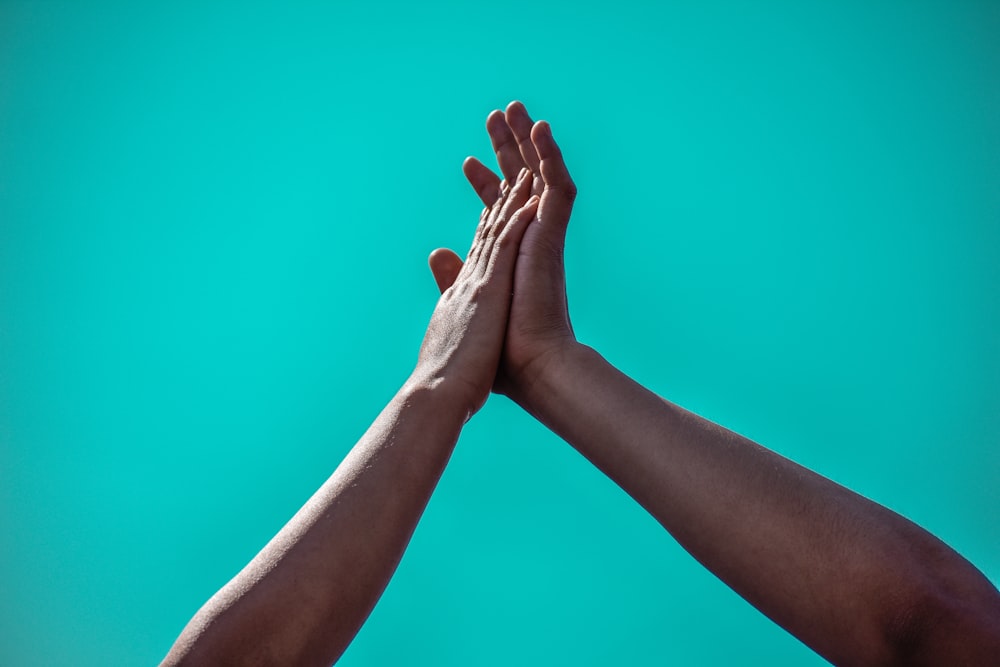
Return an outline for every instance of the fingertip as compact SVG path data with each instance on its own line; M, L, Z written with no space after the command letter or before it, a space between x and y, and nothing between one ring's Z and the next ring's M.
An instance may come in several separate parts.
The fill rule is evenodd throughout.
M438 279L438 270L441 265L443 248L436 248L429 253L427 259L427 266L437 282Z
M505 115L503 110L496 109L491 111L486 120L486 125L488 129L493 126L499 121L505 122Z
M536 209L540 201L540 197L537 195L531 195L525 202L516 212L514 217L519 221L523 223L530 222L535 216Z
M429 266L433 269L433 268L449 251L444 248L436 248L429 253L427 261Z
M537 208L541 199L536 195L532 195L514 214L511 221L503 230L502 235L508 242L506 244L508 251L515 254L522 238L526 228L537 218Z
M534 195L540 195L544 190L544 180L539 172L533 175L532 184L532 191Z
M530 133L533 123L526 109L522 103L518 101L514 101L509 104L506 110L506 119L507 123L514 132L519 141L519 143L530 137Z
M531 138L540 159L553 158L559 158L561 154L558 146L553 137L550 124L546 121L542 120L535 123L532 128L531 133Z
M463 263L460 257L452 250L445 248L437 248L428 255L428 266L438 286L440 292L443 292L453 284L462 268Z
M534 123L530 130L530 139L541 159L547 151L545 149L551 144L551 133L547 122L541 120Z
M441 247L434 249L429 256L445 259L453 262L458 261L460 263L461 259L457 253L449 248Z
M532 127L531 134L533 140L540 138L550 137L552 136L550 124L544 120L539 120L534 123Z
M526 107L521 101L517 100L513 100L507 105L506 110L508 114L512 112L526 112Z
M540 196L534 193L527 201L523 207L525 210L532 211L537 207L540 202Z
M479 170L479 168L484 166L479 160L473 156L467 156L462 163L462 171L467 175L474 173Z

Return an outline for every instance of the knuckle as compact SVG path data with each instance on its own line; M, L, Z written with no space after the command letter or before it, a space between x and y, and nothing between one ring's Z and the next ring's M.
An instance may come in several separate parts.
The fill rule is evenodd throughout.
M577 192L574 186L561 186L555 190L561 199L568 204L573 204L576 198Z
M578 191L576 185L571 179L567 178L566 182L563 186L562 189L567 200L571 201L575 200Z

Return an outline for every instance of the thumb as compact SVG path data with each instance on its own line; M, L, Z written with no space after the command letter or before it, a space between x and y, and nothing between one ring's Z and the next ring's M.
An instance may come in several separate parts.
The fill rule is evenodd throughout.
M459 256L454 252L448 249L438 248L431 253L428 259L428 263L431 271L437 283L439 289L442 293L448 289L455 281L463 266L463 262Z

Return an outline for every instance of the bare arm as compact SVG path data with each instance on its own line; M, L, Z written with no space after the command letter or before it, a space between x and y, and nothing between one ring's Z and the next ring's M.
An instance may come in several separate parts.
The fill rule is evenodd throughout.
M837 664L879 665L888 664L985 665L1000 655L1000 599L995 588L972 565L934 536L897 514L730 431L666 401L633 382L588 347L574 346L551 358L542 373L518 396L522 404L580 451L648 510L692 555L749 602L823 656Z
M329 665L342 654L374 606L396 568L467 419L484 404L493 383L500 358L518 244L536 209L537 197L529 200L531 177L526 175L523 185L503 194L484 214L465 265L448 276L449 286L436 306L413 374L329 479L265 548L194 616L166 658L163 665ZM429 260L436 274L442 273L439 251Z
M629 379L592 350L576 342L567 314L562 257L563 240L576 190L546 123L533 123L522 105L513 102L504 113L495 111L486 122L502 172L508 178L525 163L541 176L542 191L538 219L523 239L498 387L572 444L648 510L697 559L752 604L826 658L840 664L990 664L1000 653L1000 596L990 582L959 554L907 519L732 432L669 403ZM466 163L467 178L484 199L494 195L500 179L475 160Z

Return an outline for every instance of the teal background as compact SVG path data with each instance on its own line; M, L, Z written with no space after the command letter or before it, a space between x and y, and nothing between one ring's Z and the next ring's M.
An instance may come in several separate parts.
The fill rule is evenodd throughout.
M155 665L196 609L248 561L325 479L409 373L437 295L425 258L437 245L466 250L480 208L459 170L466 154L492 158L483 124L487 112L517 98L552 125L581 191L566 250L571 307L578 337L663 396L733 428L915 520L954 546L996 582L1000 576L1000 403L1000 122L1000 3L726 3L261 4L0 2L0 663L7 665ZM468 427L392 583L341 665L823 664L821 660L704 571L643 510L566 445L502 397L494 397Z

